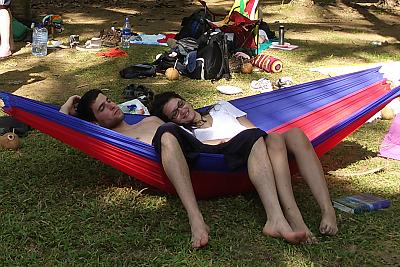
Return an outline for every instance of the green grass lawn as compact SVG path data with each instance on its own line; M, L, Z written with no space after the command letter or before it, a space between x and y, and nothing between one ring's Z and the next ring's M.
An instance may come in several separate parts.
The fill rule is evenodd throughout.
M281 240L266 237L260 234L266 219L261 203L256 194L250 194L199 201L206 222L211 226L211 241L205 249L195 250L190 249L190 229L185 212L178 198L158 191L74 149L35 130L22 140L22 147L17 151L0 150L0 266L314 266L398 266L400 259L400 203L400 162L378 157L379 146L391 122L379 120L365 125L321 158L332 198L362 192L369 192L392 200L390 209L357 215L338 212L339 234L333 237L317 236L320 243L313 245L290 245ZM339 31L331 31L329 25L304 27L306 23L292 19L287 36L287 40L301 47L294 51L270 51L284 61L284 71L280 74L254 73L250 75L234 74L231 82L221 80L215 83L182 78L178 81L168 81L162 75L141 80L122 80L117 72L124 67L134 63L152 62L156 54L163 52L165 48L138 46L130 48L128 58L104 59L91 54L67 50L52 51L47 57L39 59L31 56L29 47L23 47L17 54L0 64L0 85L4 90L55 104L62 104L69 95L82 93L91 88L108 88L108 96L122 103L122 89L131 83L140 83L157 92L175 90L199 107L223 100L255 94L248 86L251 81L265 76L274 81L282 76L291 76L296 84L326 77L308 70L313 67L363 64L400 59L400 44L395 42L383 47L371 47L369 38L385 38L378 33L365 37L368 27L351 28L351 21ZM318 234L319 209L306 185L300 181L294 185L295 195L306 222L314 233ZM221 95L216 90L216 86L223 84L236 85L244 89L244 93L237 96ZM334 176L331 172L353 173L381 166L386 167L382 172L360 176ZM81 33L90 36L84 24L71 24L66 33L59 38L65 41L70 33Z

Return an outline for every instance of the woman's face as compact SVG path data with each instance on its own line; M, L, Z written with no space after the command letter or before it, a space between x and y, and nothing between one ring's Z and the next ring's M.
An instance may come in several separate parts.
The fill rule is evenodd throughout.
M172 98L164 105L163 112L172 122L179 124L190 124L194 121L196 113L192 106L184 100L179 98Z

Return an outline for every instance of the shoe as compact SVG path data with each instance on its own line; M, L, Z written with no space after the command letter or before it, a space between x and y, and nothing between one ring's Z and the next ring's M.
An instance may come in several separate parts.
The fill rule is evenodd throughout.
M293 81L291 77L282 77L278 79L275 84L278 89L286 87L293 85Z
M251 89L262 92L268 92L273 91L273 89L272 84L270 80L266 78L262 78L258 80L253 80L250 85Z
M124 89L122 94L125 99L129 100L136 99L140 99L141 102L146 106L153 100L154 94L151 90L142 85L131 84L124 88Z
M103 29L100 33L100 39L102 40L102 44L105 46L110 47L115 47L119 45L121 38L121 32L113 28L109 29Z

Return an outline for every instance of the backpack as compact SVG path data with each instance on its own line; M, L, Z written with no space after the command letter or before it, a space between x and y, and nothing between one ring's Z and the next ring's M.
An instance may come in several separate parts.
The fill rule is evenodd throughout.
M266 22L262 21L261 21L259 26L259 30L264 30L266 33L269 40L275 39L277 38L274 31L271 31L270 27L269 26Z
M220 32L209 31L202 36L198 39L199 47L197 52L196 67L193 72L188 74L188 76L194 79L217 80L221 78L230 79L231 77L229 67L229 63L226 37L224 33Z
M120 71L120 76L123 78L127 79L138 78L142 78L154 76L156 75L156 68L154 65L148 64L137 64L128 67Z
M179 40L183 38L190 37L197 39L205 32L209 30L211 28L207 21L212 19L211 14L207 13L204 9L202 9L195 12L191 15L188 17L184 17L182 20L181 25L182 27L178 34L176 35L175 40Z

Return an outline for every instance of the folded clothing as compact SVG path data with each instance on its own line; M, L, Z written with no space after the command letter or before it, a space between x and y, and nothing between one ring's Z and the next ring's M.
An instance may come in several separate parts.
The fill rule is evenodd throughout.
M107 51L99 52L96 53L97 56L110 57L128 57L128 53L125 51L121 49L117 48L113 48L109 49Z

